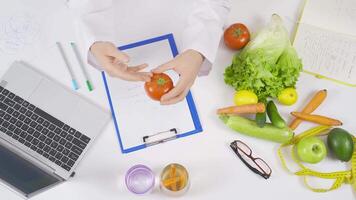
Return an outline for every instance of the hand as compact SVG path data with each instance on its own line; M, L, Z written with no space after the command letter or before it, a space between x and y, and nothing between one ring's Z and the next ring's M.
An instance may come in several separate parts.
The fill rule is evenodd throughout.
M151 72L139 72L148 66L147 64L143 64L135 66L128 66L127 64L129 61L129 56L123 52L119 51L115 46L115 45L109 42L96 42L91 46L90 50L99 63L110 76L117 77L124 80L131 81L150 81L152 74Z
M177 72L180 76L180 78L176 86L169 92L161 97L161 104L164 105L174 104L184 99L189 91L190 88L193 84L204 60L204 57L198 52L194 50L187 50L176 57L172 60L158 67L151 72L156 73L161 73L168 70L173 70Z

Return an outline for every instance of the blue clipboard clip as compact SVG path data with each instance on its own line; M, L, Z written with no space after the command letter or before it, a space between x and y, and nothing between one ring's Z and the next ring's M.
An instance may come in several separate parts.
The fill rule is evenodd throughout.
M143 138L143 142L147 145L145 146L150 146L166 142L172 140L173 140L177 138L178 131L176 128L172 128L172 129L166 131L162 131L154 134L145 136Z

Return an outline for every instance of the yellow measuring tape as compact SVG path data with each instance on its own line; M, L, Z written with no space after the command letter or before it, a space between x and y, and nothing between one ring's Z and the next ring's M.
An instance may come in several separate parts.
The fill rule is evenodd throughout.
M344 183L348 184L352 184L354 190L356 191L356 147L354 150L351 161L351 170L333 172L327 173L323 173L316 171L310 169L304 166L296 157L294 150L294 145L304 138L312 136L316 136L326 132L332 127L329 126L317 126L302 133L296 136L289 142L281 145L278 150L278 155L281 161L283 167L288 171L298 176L302 176L304 180L306 187L315 192L326 192L337 189ZM335 179L334 183L332 184L330 188L317 188L310 186L307 179L309 177L317 177L323 179ZM287 164L283 156L282 149L292 145L290 153L293 160L300 168L300 170L296 172L292 172L287 166ZM354 141L356 144L356 139L354 136Z

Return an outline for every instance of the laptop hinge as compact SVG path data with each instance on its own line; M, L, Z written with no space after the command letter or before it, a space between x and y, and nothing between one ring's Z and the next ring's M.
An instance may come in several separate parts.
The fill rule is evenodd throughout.
M8 82L4 80L1 80L0 83L1 88L2 87L6 87L6 86Z

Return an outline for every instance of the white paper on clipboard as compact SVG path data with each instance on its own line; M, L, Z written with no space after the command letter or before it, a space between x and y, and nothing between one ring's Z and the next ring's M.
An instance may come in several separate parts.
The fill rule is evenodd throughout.
M106 76L106 83L109 88L112 108L112 111L116 119L121 148L124 153L128 149L132 149L139 150L144 144L143 138L149 135L153 135L159 132L164 132L175 128L178 135L196 131L200 132L196 127L188 100L172 105L162 106L158 101L154 101L146 95L143 82L128 82L112 77ZM136 65L146 63L150 66L147 69L148 71L172 59L173 57L170 43L166 40L161 40L156 42L146 44L137 47L124 50L130 57L130 65ZM179 77L173 70L165 72L172 78L174 83L177 83ZM201 129L200 122L198 128Z

